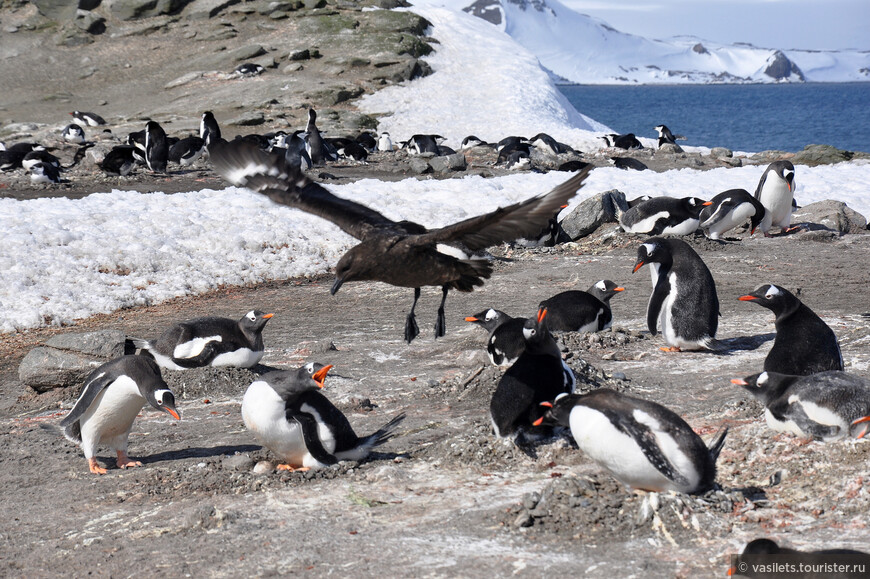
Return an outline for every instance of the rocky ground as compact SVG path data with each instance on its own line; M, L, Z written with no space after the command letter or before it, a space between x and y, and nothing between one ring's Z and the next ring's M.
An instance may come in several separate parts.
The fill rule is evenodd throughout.
M870 446L867 442L824 444L775 435L763 424L761 406L728 381L758 371L775 334L770 312L736 298L766 281L789 287L828 322L839 337L848 371L870 377L869 234L823 235L814 230L772 239L745 236L726 244L690 239L715 276L721 304L720 337L727 352L664 354L661 339L646 332L645 311L650 289L648 273L630 274L640 240L617 232L610 223L579 242L548 249L497 248L495 274L483 289L447 299L448 334L435 341L430 333L440 293L429 287L417 311L423 334L409 346L400 339L412 292L379 284L351 283L331 297L328 278L297 279L222 289L206 295L89 318L71 326L0 335L0 489L7 498L0 520L0 568L4 575L220 576L309 574L348 576L493 576L583 573L595 577L698 577L725 573L729 555L750 539L767 535L799 548L850 547L866 550ZM102 5L107 29L91 43L68 46L70 24L55 25L37 15L32 4L3 5L0 77L17 79L4 93L5 139L48 138L59 130L72 108L90 108L113 121L107 143L153 115L174 132L194 130L201 110L213 109L221 119L262 112L261 126L228 124L230 134L301 125L305 106L316 105L336 133L368 127L349 100L336 103L316 96L316 75L346 56L323 36L294 35L325 9L360 21L352 30L363 33L369 13L348 5L280 10L253 2L226 6L210 18L194 19L195 1L178 13L126 21ZM632 494L591 463L565 438L542 443L531 455L491 436L487 404L501 373L485 359L485 333L462 318L492 305L515 315L531 315L540 300L565 289L583 289L605 277L628 288L613 299L614 329L593 334L557 336L583 390L609 386L674 408L708 441L724 425L731 429L719 462L718 488L700 496ZM117 328L129 336L153 337L173 321L205 315L239 316L253 308L276 312L265 331L266 355L254 371L209 369L164 373L179 399L181 422L146 410L135 422L129 451L144 467L118 470L106 450L99 455L110 473L92 476L79 449L40 425L57 423L79 393L75 387L37 394L18 382L17 367L26 353L55 334ZM368 460L311 473L278 473L272 456L244 429L239 410L243 391L259 373L312 361L336 365L323 390L348 416L359 433L370 433L401 411L408 414L396 437ZM107 178L85 161L59 186L32 186L23 174L0 175L0 195L19 199L56 195L75 197L110 187L170 191L223 186L205 164L159 177L140 171L128 178ZM403 153L376 155L371 164L341 163L314 173L326 182L369 176L393 180L420 172ZM639 157L654 170L770 162L779 152L737 160L728 156L646 152ZM224 78L208 71L232 71L232 50L258 43L276 64L256 79ZM371 91L382 83L370 80L381 67L369 54L369 64L347 64L328 76ZM475 172L498 175L486 150L468 154L466 170L432 175L443 178ZM290 50L316 47L323 56L293 63ZM603 165L612 151L587 151L584 160ZM300 88L275 105L268 102L285 84ZM49 76L36 66L41 56L56 65ZM240 93L267 98L258 102L237 100ZM182 46L192 51L179 60L173 53ZM59 148L71 160L74 148ZM297 71L313 75L297 82Z

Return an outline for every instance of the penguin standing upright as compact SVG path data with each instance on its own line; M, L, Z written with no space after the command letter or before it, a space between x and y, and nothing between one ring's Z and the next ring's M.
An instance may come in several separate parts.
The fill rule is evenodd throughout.
M658 134L658 148L661 148L665 144L675 144L678 137L674 135L668 127L662 124L655 127L654 130L656 130Z
M623 212L617 206L617 218L623 230L628 233L651 235L688 235L693 233L699 228L699 217L702 210L711 203L702 199L693 197L678 198L666 197L656 197L629 207L627 211Z
M165 132L157 122L153 121L149 121L146 126L145 133L145 161L149 170L156 172L165 173L167 168L169 149Z
M603 388L581 395L561 395L552 403L545 403L549 408L536 423L570 426L572 435L580 449L595 462L610 472L616 479L632 488L657 492L671 491L687 493L705 492L715 484L716 462L727 435L726 428L708 448L703 441L682 418L669 409L656 403Z
M750 235L754 234L755 230L766 216L766 210L760 201L743 189L731 189L717 195L711 199L710 205L703 208L699 216L699 226L708 238L718 240L726 232L750 220Z
M789 375L766 371L741 379L733 379L732 383L742 386L765 405L765 419L771 429L804 437L827 441L843 439L854 433L855 438L863 438L870 429L870 381L839 371L827 371L804 376Z
M327 161L334 161L335 157L332 155L316 125L316 112L312 107L308 112L308 123L305 132L307 134L306 143L306 148L312 164L318 166L322 165Z
M382 132L378 140L378 144L377 148L379 152L393 152L393 145L390 136L388 132Z
M489 335L487 342L487 354L492 364L498 366L511 366L525 349L525 340L523 330L527 319L522 317L514 318L502 311L490 308L472 316L466 317L465 321L475 323L488 331Z
M331 365L311 363L296 370L269 372L250 385L243 398L242 413L246 427L253 432L260 442L281 458L285 463L278 466L279 470L307 470L311 468L322 468L342 460L361 460L367 457L373 449L389 440L397 427L405 418L405 414L399 414L374 433L364 437L358 437L344 414L317 390L322 387Z
M766 209L766 213L759 226L765 236L770 237L769 228L778 226L783 232L787 233L791 231L790 226L793 207L795 183L795 169L793 164L785 159L770 164L761 176L754 195Z
M130 460L126 453L129 435L135 418L146 404L172 415L176 420L180 419L175 403L174 395L162 378L159 367L152 359L141 356L122 356L98 367L87 377L82 391L74 406L60 424L65 437L82 447L92 473L105 474L107 470L99 466L95 456L98 445L106 444L116 451L118 468L141 466L141 462Z
M751 293L737 298L741 301L750 301L771 310L775 315L776 339L764 362L764 371L796 375L807 375L819 372L844 369L841 351L835 334L824 321L792 293L780 286L769 284L764 284Z
M665 351L696 350L703 348L717 349L718 344L714 338L718 327L719 303L712 274L697 253L683 240L655 237L646 240L638 249L638 256L633 273L646 264L650 264L653 290L648 304L647 321L650 332L654 335L660 319L662 333L669 348L661 348Z
M535 317L528 319L524 326L525 349L516 361L503 375L491 399L490 412L496 436L503 438L513 438L515 442L522 442L527 434L545 433L532 424L542 413L539 403L552 400L560 393L573 393L576 381L573 371L562 359L559 347L547 328L546 320L547 310L541 307Z
M541 302L539 307L547 309L547 322L549 330L558 331L594 332L610 328L612 321L612 314L609 304L610 298L625 289L609 280L600 280L594 284L586 291L571 290L559 293Z
M218 122L211 111L205 111L201 117L199 137L205 142L207 147L221 140L221 131Z
M133 338L132 342L138 348L148 351L162 368L177 370L208 366L229 366L249 368L257 364L263 356L265 350L262 335L264 327L273 314L268 314L253 309L238 321L221 317L204 317L177 323L162 333L158 339L152 341Z

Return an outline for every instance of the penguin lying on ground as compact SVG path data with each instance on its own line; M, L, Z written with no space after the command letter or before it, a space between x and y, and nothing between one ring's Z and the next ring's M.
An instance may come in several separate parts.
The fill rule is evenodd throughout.
M687 197L679 199L670 197L656 197L632 206L626 212L617 211L617 218L623 230L628 233L652 235L688 235L693 233L699 228L699 217L702 210L712 203L695 197Z
M573 437L581 450L600 466L609 471L616 479L632 488L656 492L671 491L687 493L700 493L713 487L716 473L716 462L728 431L724 429L709 448L684 420L671 410L656 403L602 388L582 395L560 395L553 403L546 402L541 406L550 407L536 423L569 426Z
M142 356L122 356L95 369L87 378L81 394L73 407L60 424L66 438L82 447L92 473L103 474L107 472L96 460L97 445L106 444L117 452L117 467L122 468L141 466L141 462L130 460L127 454L128 437L136 417L146 404L169 414L179 421L180 417L176 409L174 395L162 378L159 367L152 359Z
M750 218L750 236L754 233L766 214L765 208L758 200L743 189L731 189L717 195L712 199L709 206L704 207L699 216L699 226L708 238L718 240L725 233L744 223Z
M253 432L259 441L285 462L278 466L279 470L305 470L323 468L343 460L364 460L374 448L391 439L396 428L406 417L402 412L373 434L360 438L355 433L346 417L324 396L317 391L323 384L331 366L311 363L296 370L276 371L267 373L251 384L245 393L242 404L242 414L246 427Z
M489 335L487 342L487 353L492 364L498 366L510 366L516 361L525 348L525 339L522 332L526 322L524 317L514 318L504 312L490 308L479 313L465 318L466 322L475 323L488 331Z
M638 249L638 258L633 273L646 264L650 264L653 290L648 304L647 319L649 331L655 336L659 320L664 338L669 347L661 350L670 351L709 349L718 349L719 345L715 338L718 326L719 304L713 277L701 257L683 240L654 237L646 240Z
M273 315L254 310L249 312L238 321L220 317L204 317L177 323L165 331L155 340L132 339L134 346L150 353L161 367L176 370L208 366L231 366L249 368L257 364L265 353L262 332L267 322Z
M774 372L762 372L743 379L733 379L732 383L742 386L765 405L765 420L772 430L791 433L804 438L812 438L826 442L846 438L852 435L859 439L864 437L870 429L870 381L838 371L827 371L804 376L787 375Z
M772 311L775 315L776 339L764 362L764 371L795 375L807 375L819 372L844 369L841 351L835 334L825 322L799 299L786 289L772 284L764 284L751 293L737 298L741 301L751 301Z
M623 287L618 286L610 280L600 280L594 284L586 291L571 290L559 293L541 302L538 306L547 310L547 325L550 330L557 331L594 332L609 328L612 322L612 314L609 304L610 299L619 292L625 291Z

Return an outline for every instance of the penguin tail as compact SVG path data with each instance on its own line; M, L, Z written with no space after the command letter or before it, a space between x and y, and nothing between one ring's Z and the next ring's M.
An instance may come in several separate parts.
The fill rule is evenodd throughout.
M152 350L152 343L148 340L136 338L130 338L130 343L131 341L135 348L142 350Z
M372 434L360 439L355 447L346 451L335 453L336 458L340 460L361 460L367 456L372 450L372 449L385 443L395 436L395 430L406 417L405 413L403 412L393 418L381 428Z
M715 464L722 449L723 448L728 431L728 427L724 427L719 433L715 439L709 447L710 456L714 464Z
M67 425L60 425L52 423L40 423L39 425L42 430L49 432L55 435L63 435L66 439L75 444L81 444L82 441L79 421L77 420L72 423Z
M727 352L727 346L724 342L711 337L707 337L701 341L701 345L707 349L713 352L718 353L723 353Z

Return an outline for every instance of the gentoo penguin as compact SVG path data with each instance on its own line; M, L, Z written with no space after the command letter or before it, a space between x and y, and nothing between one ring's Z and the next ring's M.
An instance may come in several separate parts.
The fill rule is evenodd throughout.
M610 157L610 160L616 168L624 170L634 170L641 171L649 169L647 165L636 159L629 157Z
M658 147L661 148L665 144L675 144L678 137L673 134L667 126L663 125L659 125L654 128L658 134Z
M679 199L670 197L656 197L631 207L626 212L618 212L617 216L622 229L628 233L650 235L689 235L695 232L699 226L699 216L704 207L711 203L695 197L687 197Z
M134 156L134 151L136 151L136 147L132 145L118 145L109 151L103 160L99 165L101 169L107 173L114 175L125 176L131 172L136 163Z
M725 440L727 429L723 430L709 448L682 418L668 408L653 402L603 388L580 395L563 395L555 399L538 423L570 426L573 438L584 453L618 480L631 488L657 492L701 493L713 487L716 474L716 462Z
M146 166L153 172L166 173L169 150L165 133L161 126L155 121L149 121L146 126L145 133L145 158Z
M547 309L547 326L552 331L594 332L609 328L612 322L612 313L608 302L617 293L625 290L610 280L600 280L594 284L586 291L572 290L559 293L541 302L539 308Z
M573 393L577 379L570 367L563 361L559 347L547 328L546 318L547 310L541 307L535 317L526 320L523 331L526 346L519 357L502 376L491 399L490 412L495 434L501 438L511 438L518 442L524 441L525 434L543 434L532 423L543 414L539 403L552 400L561 393Z
M277 466L279 470L308 470L312 468L322 468L342 460L361 460L368 456L373 448L382 444L391 438L396 427L405 418L404 414L399 414L373 434L361 438L356 435L347 419L328 399L318 392L332 366L311 363L296 370L273 371L263 375L249 386L243 398L242 415L246 427L253 432L259 441L285 462Z
M256 76L264 72L264 67L258 64L252 63L242 63L235 68L234 72L238 75L244 77L251 77Z
M58 168L50 164L41 162L33 163L28 170L30 174L30 178L33 183L60 183L61 181Z
M146 404L168 413L176 419L180 419L175 403L174 395L161 376L160 369L152 359L141 356L122 356L98 367L87 378L81 394L73 407L60 424L65 437L76 444L80 444L89 464L90 472L97 474L105 474L107 470L99 466L95 456L98 445L106 444L117 452L117 467L122 468L141 466L141 462L130 460L126 453L129 435L135 418Z
M731 189L717 195L712 199L709 206L704 207L699 216L699 226L708 238L718 241L724 233L750 220L750 235L754 234L755 230L764 218L766 211L764 207L758 200L743 189Z
M795 375L807 375L819 372L844 369L842 356L836 336L829 326L797 297L781 286L770 284L764 284L751 293L737 298L741 301L750 301L769 309L775 314L776 339L765 360L764 371Z
M613 134L608 134L601 137L605 142L608 147L613 147L626 150L635 149L643 149L643 146L633 133L623 134L625 135Z
M195 161L201 157L205 148L205 143L203 139L197 136L190 136L178 141L169 148L168 155L168 160L183 166L187 166L192 165Z
M101 116L91 112L72 111L74 112L69 113L73 118L73 122L83 127L88 126L99 126L108 124Z
M378 140L378 145L377 150L381 152L393 152L393 145L388 132L382 132Z
M435 325L436 338L444 335L446 324L444 306L450 288L469 293L492 275L491 260L473 255L493 245L538 233L555 212L575 195L591 169L587 167L550 191L486 214L476 216L433 230L409 221L393 221L371 208L338 196L284 164L283 160L244 144L229 143L216 149L212 154L215 170L234 185L243 186L267 196L277 203L312 213L332 222L361 241L343 255L335 267L335 282L330 290L333 295L348 281L376 281L414 289L414 300L405 322L405 340L410 343L419 333L414 312L423 285L440 286L442 294ZM457 246L462 246L466 249L460 254Z
M267 322L273 316L254 309L237 321L228 318L216 317L205 317L177 323L166 330L155 340L132 339L136 347L150 352L160 366L167 369L178 370L207 366L229 366L249 368L257 364L264 354L262 332Z
M312 107L308 111L308 123L305 132L307 136L305 140L306 144L306 149L313 165L318 166L322 165L327 161L333 161L337 159L326 144L319 130L316 125L316 112Z
M633 272L649 263L653 289L648 305L647 320L649 331L655 336L659 320L663 337L670 348L661 348L666 351L695 350L703 348L714 349L718 347L715 336L718 327L719 303L712 275L698 254L683 240L654 237L645 241L638 249L638 256Z
M789 375L766 371L741 379L732 379L732 383L742 386L765 405L765 416L768 426L773 430L791 433L801 437L827 441L842 439L854 434L855 438L863 438L870 429L870 380L850 375L841 371L826 371L805 376Z
M487 340L487 354L492 364L498 366L510 366L516 361L525 348L525 340L523 330L527 319L522 317L514 318L502 311L490 308L472 316L466 317L465 321L477 324L489 332L489 336Z
M221 141L221 131L219 125L211 111L205 111L201 117L199 137L205 141L207 148L210 144Z
M847 579L858 577L859 573L837 573L833 564L838 564L845 569L863 569L865 574L870 565L870 554L852 549L825 549L806 552L780 546L773 540L766 538L754 539L746 544L741 553L732 559L732 565L727 572L728 576L736 575L742 577L764 579L774 577L796 579ZM772 562L784 566L780 569L788 570L780 573L770 572L774 568Z
M57 157L45 150L37 150L29 152L25 155L21 162L21 167L28 171L34 164L41 163L60 169L61 167L60 161Z
M73 123L66 126L62 131L61 135L64 140L71 143L80 144L85 143L85 133L83 128L77 124Z
M627 201L628 208L630 208L650 200L654 198L648 195L642 195Z
M789 232L794 198L793 197L795 186L795 169L793 164L785 159L770 164L762 175L755 192L755 198L759 200L766 210L765 216L760 225L760 229L766 237L770 236L769 231L770 227L779 227L784 232Z

